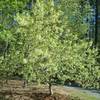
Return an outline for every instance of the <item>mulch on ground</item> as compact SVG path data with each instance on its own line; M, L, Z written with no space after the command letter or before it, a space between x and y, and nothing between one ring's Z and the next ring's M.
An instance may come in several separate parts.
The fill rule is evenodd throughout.
M67 93L60 89L54 88L54 93L53 95L49 95L48 88L49 87L42 85L44 86L39 87L38 85L31 85L24 87L23 86L23 81L17 80L12 80L6 81L8 82L2 81L0 79L0 100L79 100L78 98L74 99L67 95Z

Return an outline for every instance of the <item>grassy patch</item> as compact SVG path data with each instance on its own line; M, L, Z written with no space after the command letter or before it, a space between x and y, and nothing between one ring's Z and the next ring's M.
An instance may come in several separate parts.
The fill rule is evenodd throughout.
M70 95L72 95L74 97L79 97L80 99L81 100L100 100L100 98L96 98L96 97L88 94L84 92L81 92L77 90L76 91L74 90L75 91L70 91Z

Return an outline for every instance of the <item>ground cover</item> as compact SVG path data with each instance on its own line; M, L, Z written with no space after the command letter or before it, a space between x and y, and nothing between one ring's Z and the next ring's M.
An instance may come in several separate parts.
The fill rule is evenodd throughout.
M49 95L48 88L48 86L47 85L43 85L39 86L36 84L27 85L26 87L23 87L24 81L14 80L9 80L9 82L8 80L6 84L6 81L0 81L0 100L98 100L100 99L93 96L90 95L90 97L88 94L77 89L72 88L68 88L64 86L53 86L52 88L54 93L53 95Z

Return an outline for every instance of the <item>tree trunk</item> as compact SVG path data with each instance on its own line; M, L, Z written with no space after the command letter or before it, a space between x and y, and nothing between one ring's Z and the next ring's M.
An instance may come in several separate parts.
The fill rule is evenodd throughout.
M23 88L24 88L28 85L28 81L26 80L24 80L23 84Z
M52 86L50 82L49 84L49 94L52 95L53 93Z
M52 86L51 77L49 77L49 84L48 82L49 86L49 94L52 95L53 93Z

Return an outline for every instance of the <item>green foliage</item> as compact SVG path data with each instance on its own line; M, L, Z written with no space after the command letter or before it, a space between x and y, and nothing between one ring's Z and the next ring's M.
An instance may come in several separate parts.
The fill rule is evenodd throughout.
M16 33L21 35L19 37L21 38L18 45L22 45L22 48L19 48L19 53L20 51L24 52L21 54L23 55L22 60L25 66L22 66L21 74L23 74L25 78L25 79L32 80L42 81L43 82L48 81L49 77L54 74L56 73L58 64L59 56L59 43L58 39L59 34L58 31L60 31L60 27L55 26L60 23L58 17L59 19L59 12L56 13L56 8L55 10L51 2L46 3L42 2L37 2L37 4L36 4L31 12L31 16L28 12L22 14L18 14L17 17L17 19L19 23L19 28ZM22 55L20 54L19 54L20 56ZM46 9L43 8L45 7ZM16 47L18 47L17 45Z
M100 79L100 73L99 75L100 69L98 68L100 68L97 64L96 58L98 54L96 49L93 46L93 45L92 41L91 41L86 38L84 38L89 28L89 24L84 21L85 16L89 16L91 7L89 3L90 2L84 2L84 6L82 9L81 0L58 0L58 2L54 2L54 0L48 0L48 3L44 0L36 0L36 2L33 6L31 10L22 10L22 12L19 11L20 5L21 7L25 4L22 3L27 3L27 0L25 2L21 3L20 4L21 0L17 2L17 7L15 1L11 2L8 2L9 0L6 2L1 1L0 5L2 5L6 3L10 6L13 2L13 11L9 10L12 12L17 10L16 15L10 17L10 20L6 19L0 27L2 30L0 33L0 37L4 44L3 46L1 40L0 43L0 50L4 45L4 49L6 46L6 49L4 53L0 55L0 74L3 75L8 76L17 75L21 76L26 80L30 82L34 80L40 83L50 83L54 82L57 78L64 81L68 79L73 80L80 82L83 86L87 86L98 87L99 83L99 82L95 81ZM18 24L9 29L5 28L6 24L10 21L12 21L12 18ZM1 10L5 7L1 6ZM4 19L6 14L3 15ZM4 9L3 12L5 12ZM6 13L9 14L9 12Z

